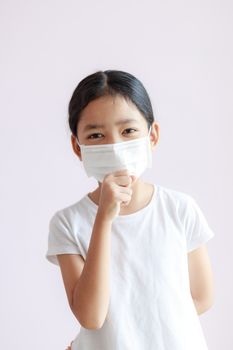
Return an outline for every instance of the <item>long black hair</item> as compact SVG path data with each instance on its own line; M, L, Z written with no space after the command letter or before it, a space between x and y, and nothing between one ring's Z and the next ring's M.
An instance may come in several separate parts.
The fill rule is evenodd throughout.
M77 129L81 114L81 111L86 107L88 103L100 97L109 95L113 96L120 95L134 103L147 121L148 127L153 123L154 119L153 110L149 96L144 86L136 77L129 73L118 70L107 70L103 71L98 71L85 77L84 79L79 82L73 93L68 106L69 118L68 120L70 129L75 138L77 135Z

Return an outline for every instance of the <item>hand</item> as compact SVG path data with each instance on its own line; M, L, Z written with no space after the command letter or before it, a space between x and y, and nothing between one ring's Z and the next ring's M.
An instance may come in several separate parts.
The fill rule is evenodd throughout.
M125 170L116 171L105 176L101 185L100 194L99 200L98 213L106 218L111 220L118 215L122 206L127 206L130 202L133 190L131 188L136 179L136 177L132 175L129 175L129 171L127 169Z
M71 350L71 346L73 342L72 340L70 344L65 350Z

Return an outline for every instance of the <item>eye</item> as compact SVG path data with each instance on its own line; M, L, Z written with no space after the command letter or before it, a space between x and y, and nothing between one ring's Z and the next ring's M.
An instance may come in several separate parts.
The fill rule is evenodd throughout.
M86 138L91 139L95 138L93 139L98 138L100 137L91 137L97 135L103 135L100 133L95 133L90 135Z
M95 133L90 135L86 138L89 139L99 139L102 137L95 137L98 135L104 135L100 133ZM133 132L128 132L125 134L131 134L137 131L137 130L132 128L128 128L123 131L132 131L133 129Z
M137 130L132 128L128 128L124 130L130 130L137 131ZM131 135L132 132L127 132L128 135L130 133ZM133 133L134 133L135 132L133 132Z

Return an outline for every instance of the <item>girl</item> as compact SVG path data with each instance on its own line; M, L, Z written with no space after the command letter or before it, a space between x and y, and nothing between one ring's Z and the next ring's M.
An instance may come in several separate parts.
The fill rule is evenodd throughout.
M178 191L153 183L144 182L141 178L142 173L152 166L152 152L159 140L159 125L154 119L150 99L142 83L134 76L126 72L114 70L99 71L84 78L78 85L73 93L69 105L69 123L73 150L83 164L87 175L95 178L98 182L98 187L71 205L55 212L49 223L48 249L46 255L47 259L60 267L65 289L70 307L81 327L79 332L68 348L74 350L206 350L207 346L198 316L213 305L213 281L210 261L205 243L214 235L203 213L193 197L183 192Z

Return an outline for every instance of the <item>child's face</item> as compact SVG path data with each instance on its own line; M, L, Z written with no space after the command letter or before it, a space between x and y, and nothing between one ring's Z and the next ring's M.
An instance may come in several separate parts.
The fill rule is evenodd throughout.
M126 141L146 136L148 133L148 127L145 119L134 104L126 101L123 97L119 96L114 97L110 96L104 96L90 102L83 110L81 114L81 119L79 120L77 133L79 144L90 145L109 144ZM159 126L155 121L151 128L151 144L152 149L158 141L159 135ZM72 134L72 142L73 148L78 157L82 160L79 146L76 144L74 136Z

